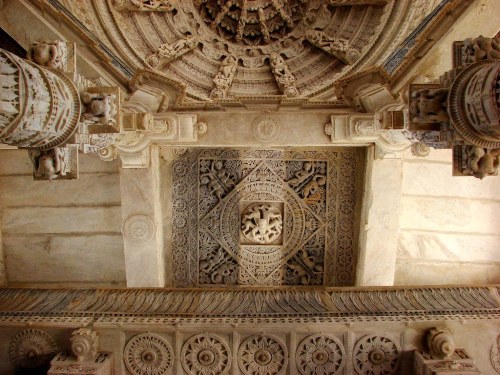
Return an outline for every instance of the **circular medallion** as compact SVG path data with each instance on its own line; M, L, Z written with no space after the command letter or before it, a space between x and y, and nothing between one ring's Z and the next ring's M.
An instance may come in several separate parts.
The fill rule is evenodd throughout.
M149 216L138 214L140 215L134 215L125 220L123 227L123 233L126 239L136 244L144 244L148 242L153 238L155 231L155 227L154 223Z
M240 370L246 375L280 374L286 367L288 358L285 346L277 337L265 334L261 334L252 336L243 341L239 348L238 359Z
M263 203L256 203L247 207L242 214L242 234L250 241L255 243L268 244L275 242L281 235L283 223L281 210L275 205Z
M168 342L163 337L152 334L140 334L131 338L128 342L124 350L124 359L127 369L134 375L160 375L165 373L173 364L173 352Z
M394 374L398 367L399 361L399 347L395 341L387 336L371 334L365 336L358 341L355 346L353 356L354 367L358 375L370 374L385 375Z
M341 373L345 363L345 352L342 344L339 340L332 336L326 335L312 335L304 339L300 344L297 350L296 357L297 368L302 375L316 374L332 375Z
M58 351L58 347L52 337L44 331L33 329L28 329L17 334L12 340L9 349L10 360L14 366L25 368L36 368L49 363Z
M192 375L221 375L225 374L229 371L231 362L231 355L228 345L222 339L215 335L209 334L202 334L193 336L187 340L182 348L181 355L182 365L187 374Z
M271 142L279 135L280 127L279 123L276 119L271 116L267 115L261 115L254 120L252 124L252 133L257 140L261 142Z

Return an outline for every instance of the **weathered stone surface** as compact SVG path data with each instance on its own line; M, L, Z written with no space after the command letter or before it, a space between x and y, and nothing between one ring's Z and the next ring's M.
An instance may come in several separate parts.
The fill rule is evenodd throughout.
M51 236L10 236L4 235L3 239L6 259L7 279L12 283L24 284L29 283L57 283L94 284L125 284L125 269L122 237L117 235Z

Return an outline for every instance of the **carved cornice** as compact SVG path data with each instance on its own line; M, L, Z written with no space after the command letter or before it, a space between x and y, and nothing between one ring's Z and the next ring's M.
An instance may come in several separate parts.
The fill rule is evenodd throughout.
M175 321L195 319L232 321L279 318L290 321L304 319L338 322L377 320L436 320L441 318L454 319L476 318L480 316L500 318L500 305L499 287L437 287L405 288L337 289L244 290L233 289L221 290L128 289L18 289L12 288L0 289L0 323L47 318L51 322L79 317L80 319L93 318L102 323L115 323L133 321L147 321L154 317L156 321Z

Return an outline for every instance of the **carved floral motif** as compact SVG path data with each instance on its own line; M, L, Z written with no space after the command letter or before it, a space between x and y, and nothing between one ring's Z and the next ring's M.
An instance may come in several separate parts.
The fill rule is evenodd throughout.
M238 364L243 374L248 375L252 375L281 374L286 368L288 357L285 345L277 337L265 334L250 336L242 342L238 352Z
M182 365L187 374L192 375L223 375L228 373L231 363L231 354L228 346L221 337L211 334L202 334L193 336L187 340L182 349L181 354Z
M35 329L27 329L17 334L12 340L10 344L9 351L10 360L14 366L24 368L37 368L50 362L50 361L58 351L58 348L53 338L47 333L43 331Z
M333 336L323 334L319 335L313 335L305 338L299 345L297 349L296 360L298 371L303 375L311 375L318 374L331 375L340 374L345 364L345 351L341 342Z
M170 345L162 336L146 333L148 334L140 334L135 336L130 339L125 347L123 357L128 370L134 375L162 375L173 365L173 353Z
M392 338L382 335L371 334L363 337L355 344L353 355L354 368L358 375L370 374L385 375L394 374L398 367L399 363L399 346Z

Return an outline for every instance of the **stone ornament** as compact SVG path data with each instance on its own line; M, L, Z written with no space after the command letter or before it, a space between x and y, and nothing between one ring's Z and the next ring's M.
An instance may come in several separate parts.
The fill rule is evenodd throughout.
M426 337L428 347L431 355L435 358L439 359L443 359L450 358L455 351L455 344L452 335L451 331L446 328L442 327L436 327L429 330Z
M41 66L45 66L54 69L64 70L64 69L67 64L68 55L67 46L65 42L58 40L54 41L40 40L42 41L35 42L31 44L28 50L27 58L32 61Z
M73 353L77 359L78 362L89 361L93 360L97 356L99 340L98 339L97 332L87 328L80 328L72 333L71 342L71 348Z
M89 87L86 91L81 94L81 99L84 107L81 120L85 122L87 126L89 134L118 133L121 131L121 106L120 102L121 98L120 89L116 87Z
M68 171L63 149L61 148L55 148L47 151L40 151L36 149L32 149L28 150L30 158L33 164L34 173L34 177L37 177L49 180L53 180L61 176L65 176Z
M148 333L133 336L128 342L125 347L123 356L127 369L134 375L162 375L173 366L173 352L169 343L162 336Z
M434 123L445 123L449 121L449 117L447 111L447 106L448 90L444 89L422 89L412 93L410 103L410 110L411 121L415 123L421 123L425 124Z
M124 11L148 11L167 12L172 12L175 8L174 6L175 0L115 0L115 5L117 10Z
M495 370L496 372L500 374L500 334L497 338L496 343L492 346L490 354L490 358L492 366Z
M336 38L328 35L324 32L319 30L308 30L305 34L306 39L314 46L339 59L343 63L347 65L352 65L360 58L361 54L358 50L349 46L349 41L341 38Z
M275 205L271 204L263 204L257 203L249 206L243 211L242 218L242 225L241 232L249 241L254 243L269 244L275 242L281 235L283 223L281 209Z
M272 72L280 89L285 96L291 98L298 96L299 92L294 84L296 80L290 69L281 55L277 53L272 53L269 58Z
M356 343L353 352L353 362L356 373L360 375L371 374L384 375L395 374L399 364L399 354L400 350L398 345L395 340L385 335L370 334L363 337Z
M175 43L171 44L167 44L167 43L160 45L156 53L153 54L148 57L147 62L152 68L158 68L161 64L165 64L196 48L199 44L199 40L195 36L190 35L185 38L179 39Z
M269 115L261 115L256 118L252 123L252 133L255 138L259 141L265 143L270 142L277 138L280 132L280 125L277 119Z
M223 375L229 372L231 365L231 353L229 347L222 338L212 334L201 334L190 337L183 346L181 352L181 362L183 367L187 374L192 375Z
M26 368L37 368L42 366L48 364L58 351L59 350L53 338L47 333L43 331L35 329L27 329L17 334L12 340L10 344L9 351L10 360L15 367Z
M241 343L238 353L238 361L239 367L244 375L262 375L269 374L278 375L283 373L286 369L288 361L288 356L286 347L281 340L274 336L266 334L261 334L250 336Z
M225 99L233 81L236 71L238 63L238 59L232 55L228 55L223 61L220 67L218 72L214 78L213 81L215 88L211 92L210 97L213 99Z
M482 35L476 38L470 38L466 39L463 43L465 48L466 63L474 63L482 60L495 59L500 59L500 37L494 38L483 37Z
M152 240L156 230L155 225L153 221L150 217L146 215L139 214L137 215L133 215L126 219L123 225L123 233L126 239L136 244L141 245L145 244Z
M302 375L312 375L316 374L329 375L341 374L343 368L345 364L345 351L341 342L333 336L324 334L307 336L298 346L296 354L296 360L297 368Z

